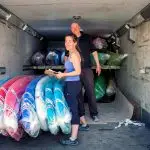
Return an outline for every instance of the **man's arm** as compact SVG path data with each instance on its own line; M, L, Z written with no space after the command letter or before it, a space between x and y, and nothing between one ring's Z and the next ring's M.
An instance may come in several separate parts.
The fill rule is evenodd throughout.
M92 54L96 63L96 72L98 75L99 76L101 72L101 66L98 58L98 54L97 51L93 51L95 52L92 52Z
M93 43L91 37L90 40L90 49L96 63L96 72L98 75L99 76L101 72L101 66L98 58L98 54L96 50L95 51L95 47Z

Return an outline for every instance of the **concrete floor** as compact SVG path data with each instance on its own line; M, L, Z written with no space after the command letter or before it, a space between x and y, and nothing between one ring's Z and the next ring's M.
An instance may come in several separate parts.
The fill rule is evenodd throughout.
M99 114L99 122L96 123L92 121L90 115L89 116L89 111L87 103L85 105L86 114L86 118L89 124L102 124L110 122L117 122L124 121L126 119L131 119L133 114L133 109L134 109L130 102L127 99L120 91L121 90L117 89L117 93L114 101L110 103L97 103L98 110Z
M66 150L64 149L71 150L76 150L74 149L83 150L134 150L150 150L150 130L144 127L128 126L130 127L123 127L116 129L114 129L115 124L111 124L108 128L105 128L101 125L96 125L96 124L90 126L90 131L84 132L83 131L79 133L79 138L80 144L77 146L73 147L69 146L70 147L63 146L58 143L59 139L63 136L61 134L56 136L53 136L48 133L42 133L38 138L34 139L26 136L20 142L16 142L9 138L0 136L0 150Z
M10 138L6 137L0 136L0 150L66 150L64 149L71 150L76 150L74 149L83 150L150 150L150 130L144 127L131 126L125 127L123 126L117 129L114 128L119 124L117 122L124 120L127 118L130 119L132 115L133 111L133 107L131 105L127 100L121 93L119 90L117 93L116 99L114 102L110 103L98 103L99 116L100 120L97 124L93 124L95 123L90 119L87 104L86 107L86 117L90 126L90 131L86 132L79 132L79 140L80 144L76 147L69 147L63 146L59 144L59 139L64 135L60 134L56 136L52 136L49 132L45 133L41 133L36 139L26 136L22 138L20 142L17 142Z

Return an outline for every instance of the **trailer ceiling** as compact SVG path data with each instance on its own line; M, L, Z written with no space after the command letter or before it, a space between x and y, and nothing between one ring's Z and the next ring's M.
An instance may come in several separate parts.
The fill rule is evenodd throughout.
M80 15L82 17L80 23L84 30L92 34L98 33L108 33L113 31L120 27L123 24L132 17L149 3L149 0L91 0L82 0L78 1L72 0L1 0L1 4L3 5L11 11L16 15L25 21L38 31L48 37L52 37L63 36L70 30L69 27L71 22L73 21L72 16L76 15Z

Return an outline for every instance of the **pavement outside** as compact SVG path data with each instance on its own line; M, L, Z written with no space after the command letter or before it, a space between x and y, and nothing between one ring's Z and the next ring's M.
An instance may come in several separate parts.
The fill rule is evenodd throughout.
M17 142L10 138L2 136L0 136L0 150L67 150L98 150L150 150L150 129L147 128L143 126L142 127L132 126L134 125L126 126L128 127L123 126L117 129L113 129L116 125L116 123L111 123L106 125L102 125L98 124L90 125L90 131L83 131L79 133L79 140L80 144L77 146L63 146L58 143L60 138L64 135L60 134L56 136L52 136L51 134L47 132L46 133L42 133L38 136L39 137L34 139L27 136L26 136L19 142Z

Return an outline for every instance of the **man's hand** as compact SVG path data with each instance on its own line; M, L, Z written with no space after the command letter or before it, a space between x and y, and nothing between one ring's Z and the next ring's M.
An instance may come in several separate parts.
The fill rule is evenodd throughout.
M99 76L101 72L101 68L99 64L96 68L96 72L98 75Z

